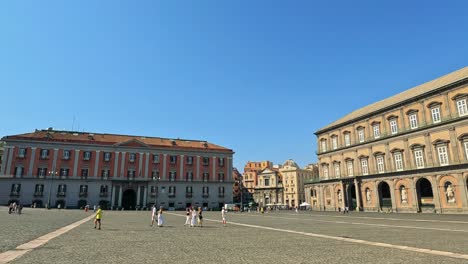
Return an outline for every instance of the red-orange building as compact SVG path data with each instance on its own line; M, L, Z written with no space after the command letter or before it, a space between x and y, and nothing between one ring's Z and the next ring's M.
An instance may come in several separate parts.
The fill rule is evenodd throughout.
M159 206L178 208L183 208L189 205L217 208L223 204L232 202L232 188L234 181L232 175L232 166L233 150L204 141L92 133L61 131L49 129L29 133L4 137L5 147L0 174L0 204L6 204L11 201L18 201L24 204L49 204L53 206L59 204L69 207L79 207L89 204L99 204L109 205L115 208L143 208L155 203Z

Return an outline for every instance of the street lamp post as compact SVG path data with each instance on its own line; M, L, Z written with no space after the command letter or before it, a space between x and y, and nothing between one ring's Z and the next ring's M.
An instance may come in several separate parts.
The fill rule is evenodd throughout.
M50 209L51 208L50 204L51 200L52 186L53 181L55 177L56 174L57 176L57 173L54 168L53 170L48 172L48 173L51 177L50 181L49 182L49 192L48 196L47 209Z
M159 175L158 177L153 176L152 178L154 183L156 184L154 186L155 188L156 191L156 188L160 179ZM154 198L154 205L156 208L156 197L158 194L159 193L155 193Z

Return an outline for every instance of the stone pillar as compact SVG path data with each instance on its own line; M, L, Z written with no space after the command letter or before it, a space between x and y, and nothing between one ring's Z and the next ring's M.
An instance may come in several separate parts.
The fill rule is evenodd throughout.
M445 92L444 95L445 112L445 114L446 112L448 117L452 117L452 115L450 105L448 93L449 92ZM443 119L443 116L442 117Z
M374 186L374 196L376 200L375 201L375 206L378 212L379 210L379 213L381 209L380 200L380 195L378 190L377 181L375 181L373 182Z
M28 171L27 175L31 177L33 176L33 171L35 160L36 151L36 147L31 147L31 155ZM3 164L2 167L3 169ZM0 174L2 174L1 172Z
M463 177L463 174L461 173L455 175L458 182L458 187L460 191L460 197L456 197L456 199L461 199L462 203L462 208L464 209L468 209L468 194L467 189L466 182Z
M411 158L410 160L411 151L409 147L409 143L408 138L406 138L403 140L404 146L404 150L406 150L406 153L404 152L401 153L403 160L404 164L403 165L403 170L405 170L409 169L413 167L411 164Z
M392 162L392 158L391 154L389 150L389 145L388 141L385 145L385 164L384 164L386 168L385 172L393 171L397 170L394 167L394 163Z
M416 183L417 179L413 178L412 178L410 182L411 182L411 186L412 200L412 205L416 212L419 212L420 208L419 209L419 204Z
M201 156L197 155L197 162L196 173L196 177L199 181L200 179L200 157Z
M432 176L428 177L431 183L432 187L434 202L435 208L437 212L437 213L441 213L441 208L440 191L438 181L436 177L437 176Z
M167 170L167 154L163 154L163 171L162 176L159 177L163 180L166 180L167 178L167 174L166 176Z
M119 185L119 194L118 203L118 207L121 207L122 205L122 198L123 194L122 185Z
M179 171L180 177L179 175L180 180L183 180L184 176L184 155L180 155L180 167Z
M372 146L371 146L367 149L369 150L368 167L369 175L376 174L378 173L376 167L376 160L374 155L373 154Z
M94 162L95 160L94 169L94 177L97 178L98 178L99 174L98 170L99 160L100 162L99 157L100 152L98 149L96 152L96 156Z
M149 165L150 153L146 153L145 164L145 172L144 177L147 179L149 176ZM146 206L146 203L145 204Z
M426 114L426 108L424 104L424 101L421 101L420 104L422 111L421 113L422 115L423 126L427 126L428 124Z
M400 130L399 128L399 133L403 131L406 131L407 127L405 119L405 115L403 111L403 108L400 108L401 124L402 126Z
M357 211L361 211L361 196L360 189L358 183L357 178L355 178L354 181L356 196L356 200L357 204L356 209Z
M348 199L348 195L346 191L345 193L345 190L343 182L341 180L341 188L342 200L342 204L339 206L343 206L341 207L343 208L347 206L346 200Z
M8 158L9 151L9 147L5 147L3 155L4 155L2 160L2 164L1 168L0 175L4 175L6 170L6 166Z
M145 153L140 152L139 155L138 162L139 160L138 171L138 177L143 177L142 171L143 169L143 161L144 157L143 154Z
M213 182L217 182L216 175L216 157L213 157L212 172L212 180Z
M140 206L140 201L141 195L140 191L141 187L139 185L137 188L137 194L136 205L137 207Z
M429 135L430 137L429 133L426 133L425 136L425 151L424 151L426 155L426 162L428 167L432 167L434 164L433 154L432 149L433 149L430 140Z
M112 186L111 201L111 207L115 206L115 188L116 187Z
M113 177L118 177L121 175L118 172L118 167L119 153L121 152L115 152L114 165L114 172L113 170L114 174Z
M14 148L15 147L11 146L7 149L9 149L7 159L7 164L6 173L4 174L11 176L11 167L13 162L13 158Z
M233 175L231 174L233 174L232 170L233 172L233 167L232 162L233 164L233 158L231 157L227 157L226 160L227 160L226 165L227 163L227 181L232 181L233 179Z
M391 193L391 197L392 207L393 212L397 212L396 201L395 183L395 180L391 180L391 181L389 185Z
M125 174L124 170L126 161L126 152L122 152L121 163L121 165L120 174L122 178L125 178Z
M77 174L79 158L80 154L79 156L80 151L79 149L75 149L74 162L73 173L73 177L77 177L78 176Z
M451 156L450 164L454 164L452 163L459 164L460 162L460 155L459 146L457 138L455 131L455 127L451 127L449 128L450 138L450 143L448 147L450 146L452 150L453 156L452 158ZM450 154L449 157L450 159Z
M147 205L147 193L148 189L147 187L143 187L144 192L143 193L143 206L146 207Z

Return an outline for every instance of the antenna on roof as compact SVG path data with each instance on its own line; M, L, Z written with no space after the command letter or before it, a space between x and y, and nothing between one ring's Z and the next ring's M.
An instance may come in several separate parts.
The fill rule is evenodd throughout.
M71 131L73 131L75 122L75 115L73 115L73 119Z

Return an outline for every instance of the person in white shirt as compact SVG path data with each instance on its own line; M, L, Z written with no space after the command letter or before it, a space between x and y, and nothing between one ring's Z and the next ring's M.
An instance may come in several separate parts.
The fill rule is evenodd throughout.
M186 208L186 221L184 225L185 226L190 225L191 219L191 210L188 206L188 208Z
M226 218L227 212L228 211L224 208L223 207L221 212L222 214L222 221L224 226L226 226L227 222Z
M191 225L189 226L194 227L196 225L197 221L197 212L195 208L192 208L191 211L192 220L191 218Z
M150 224L151 228L153 226L155 221L157 209L156 211L156 205L153 205L152 208L152 212L151 217L152 215L151 222L151 226Z
M164 222L163 213L163 207L161 206L158 212L158 227L162 227Z

